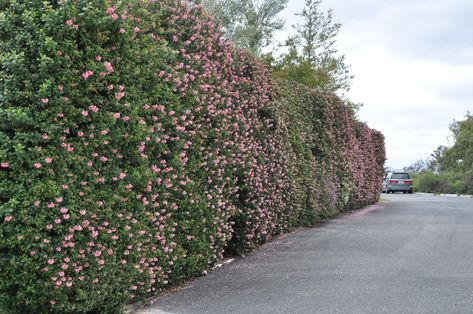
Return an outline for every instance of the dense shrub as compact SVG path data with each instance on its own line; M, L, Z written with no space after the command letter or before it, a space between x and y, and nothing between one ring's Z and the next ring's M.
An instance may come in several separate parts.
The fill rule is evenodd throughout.
M473 194L473 174L470 172L464 173L460 172L450 171L439 173L435 173L428 171L415 175L413 183L414 190L420 192L455 194Z
M96 0L19 2L11 0L0 2L0 219L0 304L14 312L117 312L126 303L153 294L188 277L197 275L227 254L240 253L253 249L273 235L331 216L342 210L358 208L377 200L384 161L384 142L381 134L356 121L351 108L333 95L324 95L287 82L274 82L261 63L226 42L211 19L199 8L172 1L114 1Z

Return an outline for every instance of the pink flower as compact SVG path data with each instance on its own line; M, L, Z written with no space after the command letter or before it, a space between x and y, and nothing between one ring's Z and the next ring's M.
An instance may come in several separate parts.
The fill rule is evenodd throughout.
M66 23L68 26L72 27L73 25L73 21L71 20L67 20Z
M7 216L5 216L4 221L5 222L10 222L13 218L13 216L9 215Z
M111 62L104 62L104 66L108 72L108 73L112 73L114 70L114 69Z
M45 98L41 99L41 100L43 104L47 104L49 101L49 99L48 98Z
M111 13L111 17L113 20L117 20L118 19L118 15L114 13L112 15Z
M102 59L103 58L99 55L98 55L94 58L98 61L101 61Z
M134 32L136 33L140 31L139 27L134 27Z
M9 167L9 163L7 162L1 162L0 165L2 168L8 168Z
M62 214L66 214L68 211L68 209L64 207L63 206L60 210L60 211Z
M124 32L125 34L125 29L124 28L120 28L119 32L123 34Z
M116 8L114 7L116 6L114 6L107 8L107 11L105 11L109 14L113 14L114 13Z
M38 169L42 167L43 166L39 163L35 163L34 166L34 167Z
M84 117L87 116L88 116L88 111L86 110L82 111L81 113Z
M61 91L63 90L63 85L58 85L57 88L60 92Z
M50 265L54 264L55 260L54 262L54 259L50 259L46 262Z
M88 70L82 74L83 79L86 80L91 76L92 76L94 72L89 70Z
M124 97L125 93L123 92L119 92L121 93L115 93L115 97L118 101L119 100Z
M94 256L97 257L101 256L102 252L100 251L96 251L95 253L94 251Z
M50 300L50 302L52 305L56 304L56 301L54 300Z
M45 157L45 162L49 164L52 163L53 159L49 157L47 157L46 159Z

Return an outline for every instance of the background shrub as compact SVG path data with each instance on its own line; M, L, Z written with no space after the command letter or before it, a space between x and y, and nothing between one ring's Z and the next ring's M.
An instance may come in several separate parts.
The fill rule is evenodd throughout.
M420 192L435 193L458 194L467 194L472 195L473 193L472 187L473 187L472 173L470 172L462 173L464 172L448 171L440 173L434 173L429 171L418 174L415 174L413 184L414 190Z
M322 94L287 82L274 81L261 63L224 40L213 21L200 7L172 1L113 1L97 0L20 2L11 0L0 2L0 219L0 304L11 312L32 313L58 312L118 312L124 304L157 293L170 285L199 274L224 256L251 250L274 235L302 225L309 225L344 210L358 208L378 200L384 160L384 144L382 135L355 120L352 108L335 96Z

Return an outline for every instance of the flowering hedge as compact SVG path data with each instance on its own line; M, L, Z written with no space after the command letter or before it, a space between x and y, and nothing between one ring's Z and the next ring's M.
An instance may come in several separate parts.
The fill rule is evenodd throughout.
M12 0L0 3L0 267L0 307L19 312L118 312L126 303L154 294L189 277L198 275L225 255L250 251L275 234L377 201L384 160L384 142L381 134L356 121L350 108L335 96L319 94L287 82L274 82L261 63L224 40L213 21L199 6L191 7L179 2L82 0L20 2Z

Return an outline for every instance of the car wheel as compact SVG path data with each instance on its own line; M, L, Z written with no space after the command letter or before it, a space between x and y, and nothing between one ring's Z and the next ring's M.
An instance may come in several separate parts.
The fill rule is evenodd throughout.
M407 194L407 192L405 191L403 191L403 194Z
M409 194L413 194L413 191L411 190L408 191Z

